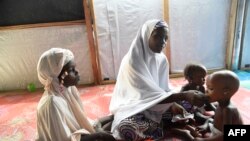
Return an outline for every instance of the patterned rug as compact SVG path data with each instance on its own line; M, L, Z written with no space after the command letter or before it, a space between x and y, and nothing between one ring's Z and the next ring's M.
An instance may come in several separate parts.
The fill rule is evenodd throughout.
M43 90L37 90L36 92L30 93L26 91L20 91L0 93L0 141L34 141L36 134L36 109L38 102L41 97ZM79 90L84 107L85 110L89 118L94 120L104 116L109 115L109 111L108 108L114 85L105 85L86 87L79 87ZM250 90L241 87L237 94L234 96L232 100L239 109L243 117L245 124L250 124ZM173 87L178 88L187 82L182 78L172 79L170 80Z

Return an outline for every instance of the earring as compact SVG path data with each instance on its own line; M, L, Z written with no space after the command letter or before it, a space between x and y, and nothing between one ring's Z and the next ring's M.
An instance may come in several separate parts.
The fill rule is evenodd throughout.
M64 79L68 74L68 72L66 70L61 76L61 82L60 82L62 86L64 83Z
M66 71L64 73L66 77L68 74L68 72Z

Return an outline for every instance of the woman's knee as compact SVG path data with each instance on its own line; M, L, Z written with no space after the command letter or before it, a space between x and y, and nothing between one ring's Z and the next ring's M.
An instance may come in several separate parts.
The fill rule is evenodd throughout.
M137 130L138 130L135 126L128 124L121 124L118 126L118 130L122 138L127 141L135 141L139 140L139 136Z

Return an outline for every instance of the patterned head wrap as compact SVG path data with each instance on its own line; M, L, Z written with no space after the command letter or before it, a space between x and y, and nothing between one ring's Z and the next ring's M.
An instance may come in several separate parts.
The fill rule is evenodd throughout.
M166 22L162 20L161 20L157 22L155 26L155 28L164 27L168 28L168 26Z

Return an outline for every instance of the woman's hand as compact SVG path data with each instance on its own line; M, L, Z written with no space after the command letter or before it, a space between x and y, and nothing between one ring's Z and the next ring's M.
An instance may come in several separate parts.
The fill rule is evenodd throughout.
M199 107L203 106L208 100L208 97L204 94L202 92L194 90L188 90L190 91L186 91L182 92L184 93L186 97L185 99L191 103L193 105L195 105Z

